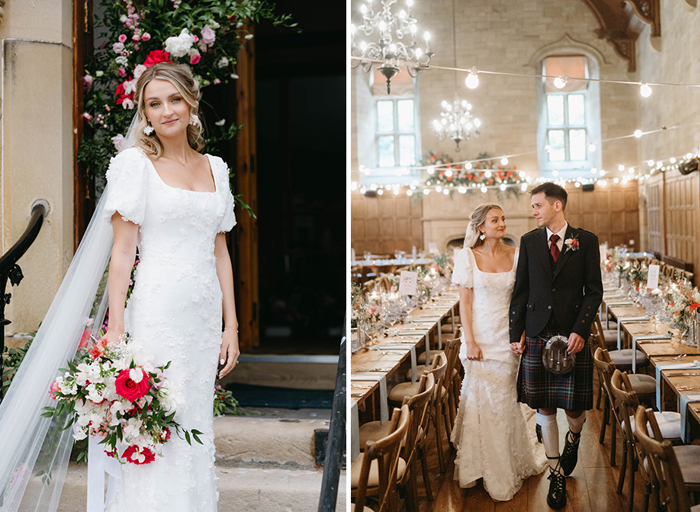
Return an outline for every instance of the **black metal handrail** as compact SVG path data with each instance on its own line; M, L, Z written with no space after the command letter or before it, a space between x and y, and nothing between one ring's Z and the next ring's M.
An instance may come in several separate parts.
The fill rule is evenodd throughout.
M8 279L12 285L18 285L24 277L21 269L17 262L26 252L38 236L47 212L46 205L39 202L33 206L30 219L27 227L19 239L5 254L0 257L0 359L4 351L5 339L5 326L12 323L5 318L5 306L10 303L11 293L5 293ZM3 392L2 385L0 385L0 401L2 400ZM0 363L0 370L4 367Z
M318 512L332 512L336 510L336 505L340 474L345 446L345 439L346 431L345 424L347 377L346 354L346 339L344 335L341 341L331 418L322 482L321 493L319 501Z

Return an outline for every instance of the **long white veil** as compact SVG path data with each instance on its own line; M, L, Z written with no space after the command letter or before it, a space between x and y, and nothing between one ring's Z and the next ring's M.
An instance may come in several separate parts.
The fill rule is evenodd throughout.
M68 420L67 415L51 418L42 417L43 407L56 405L49 393L50 386L67 362L75 356L83 332L89 324L88 319L93 319L91 330L94 335L102 324L108 301L106 272L113 243L113 234L110 220L104 216L105 200L109 193L109 184L99 201L85 234L57 293L0 407L0 512L30 511L55 512L58 505L74 440L72 428L64 429ZM138 118L136 113L128 131L123 150L134 145L134 131Z

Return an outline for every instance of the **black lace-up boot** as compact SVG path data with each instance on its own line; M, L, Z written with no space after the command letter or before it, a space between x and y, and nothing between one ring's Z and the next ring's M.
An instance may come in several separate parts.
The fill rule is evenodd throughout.
M576 434L569 430L565 439L565 445L561 456L560 463L561 468L565 476L569 476L573 471L577 463L578 457L578 451L581 435L580 433Z
M553 509L560 509L566 506L566 477L561 473L560 462L553 470L550 466L550 473L549 477L550 483L549 492L547 496L547 504Z

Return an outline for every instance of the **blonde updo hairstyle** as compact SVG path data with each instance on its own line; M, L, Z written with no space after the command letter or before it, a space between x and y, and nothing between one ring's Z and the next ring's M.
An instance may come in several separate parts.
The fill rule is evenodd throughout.
M143 149L147 155L159 158L163 152L163 146L154 130L149 136L144 133L144 129L149 125L145 113L145 99L144 94L146 86L153 80L166 80L176 87L184 100L190 107L190 116L198 114L201 93L195 81L189 68L183 65L166 62L162 62L154 65L144 71L137 81L134 97L134 101L137 106L138 122L136 129L136 140L135 145ZM199 152L204 146L203 129L201 121L195 124L188 124L187 133L188 141L191 147Z
M491 210L496 209L503 211L500 205L496 204L487 203L477 206L470 216L470 221L468 225L464 242L464 248L473 248L483 244L484 242L480 239L481 231L478 229L483 226L486 221L487 215Z

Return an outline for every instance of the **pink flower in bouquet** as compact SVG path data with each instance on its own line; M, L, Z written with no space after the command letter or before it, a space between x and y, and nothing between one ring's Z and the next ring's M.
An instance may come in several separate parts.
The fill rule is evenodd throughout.
M118 41L122 43L124 43L126 41L127 37L126 35L122 34L118 36Z
M93 344L89 349L88 347L88 352L92 360L95 360L99 358L103 355L105 351L103 347L98 344Z
M121 53L124 49L124 44L121 42L117 42L119 43L114 43L112 47L114 53L121 54Z
M141 39L144 41L149 41L151 39L151 35L147 32L141 36Z
M91 332L89 330L85 330L82 335L81 338L78 348L78 351L87 347L91 336Z
M52 399L56 400L57 398L55 394L56 392L60 392L61 390L57 382L55 381L51 383L50 390L50 394L52 398Z
M137 378L139 377L138 372L142 372L140 378L137 383L132 377L132 371L128 369L122 370L116 380L115 385L117 394L132 402L133 402L146 395L150 388L149 377L143 369L137 367L133 373L133 377Z
M143 464L147 464L155 460L155 455L149 448L144 448L139 452L138 446L132 445L124 451L122 455L127 461L138 465Z

